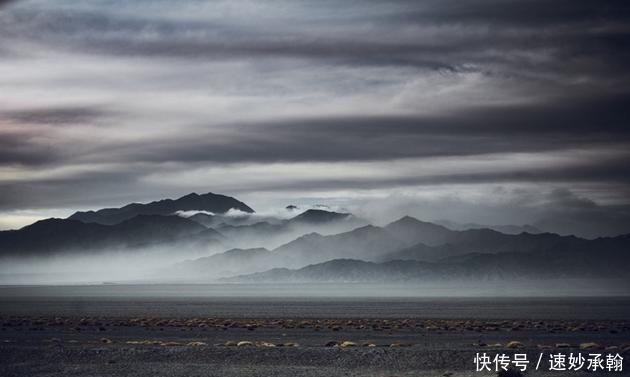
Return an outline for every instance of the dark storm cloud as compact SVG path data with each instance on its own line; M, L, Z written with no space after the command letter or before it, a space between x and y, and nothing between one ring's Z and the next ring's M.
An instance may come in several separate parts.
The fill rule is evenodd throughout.
M76 106L72 107L57 107L35 108L0 112L0 116L15 122L37 124L46 124L50 125L63 124L94 124L95 121L113 115L103 109L96 107L81 107Z
M537 184L548 189L546 183L604 185L610 197L621 198L630 191L627 151L630 146L630 70L630 4L626 1L518 1L349 1L231 2L174 2L164 1L50 2L36 1L0 2L0 81L1 89L0 168L0 191L0 209L82 206L111 202L127 193L153 199L164 196L173 183L160 175L205 168L229 169L244 165L331 163L348 165L364 162L368 172L349 171L347 176L309 179L309 171L296 172L292 179L259 178L251 187L246 177L234 176L220 186L238 193L259 190L338 190L462 184ZM392 164L393 168L412 160L421 168L439 159L461 162L461 170L446 164L443 172L428 171L372 176L368 168ZM558 190L552 200L559 209L561 203L586 204ZM467 165L471 160L505 158L506 164ZM560 156L562 161L543 166L535 156ZM76 105L80 103L108 103L108 107ZM142 180L152 176L150 186Z
M142 188L136 187L137 181L141 174L138 170L128 167L113 171L102 170L85 172L64 177L41 179L28 182L0 182L0 210L43 208L52 208L79 207L89 203L115 203L129 201L129 195L137 194ZM120 189L125 186L125 190Z
M630 158L630 154L623 157L615 158L597 158L587 163L577 164L570 166L557 166L545 167L537 166L514 168L508 171L496 171L492 168L484 169L469 173L448 171L438 174L430 174L398 176L352 178L338 177L328 179L295 181L291 182L279 181L269 181L258 186L260 190L281 191L321 190L365 189L386 189L390 187L423 187L446 185L491 184L526 183L567 184L590 182L603 182L613 185L630 185L630 169L625 162ZM565 209L571 207L586 207L591 200L582 198L578 199L565 195L563 190L554 190L549 199L554 202L554 206L561 207Z
M110 119L116 114L102 107L94 106L89 107L81 106L71 107L42 107L0 111L0 120L6 123L0 126L0 167L9 165L38 166L67 163L81 148L74 146L72 140L64 139L63 134L59 133L64 125L79 126L89 126L100 124L106 119ZM48 126L54 126L51 130Z
M574 98L553 103L473 108L439 116L368 117L364 116L316 119L297 119L265 123L226 125L223 134L198 134L117 146L108 154L126 160L157 162L247 162L362 161L425 157L468 156L485 154L518 152L529 153L580 148L630 147L630 123L629 94L602 98Z
M29 131L3 131L0 127L0 166L7 165L42 165L51 163L59 158L57 146L53 146L43 140L39 140L37 134Z
M159 19L82 10L46 11L19 8L5 17L3 34L19 39L26 38L65 49L83 49L90 52L139 56L155 56L214 59L251 59L289 57L330 61L356 65L399 65L429 68L456 69L460 64L480 63L505 64L512 67L527 66L527 61L514 62L512 56L521 52L551 51L557 58L550 67L538 66L538 70L556 68L560 65L569 70L579 70L583 62L570 61L584 56L590 59L591 68L622 70L629 57L630 32L625 25L630 13L627 3L616 1L561 1L550 4L545 1L498 1L450 2L392 2L386 7L376 7L377 11L369 11L371 3L353 2L342 6L338 16L332 12L325 17L303 13L276 18L254 17L249 22L214 19L209 21ZM439 28L435 39L426 35L426 28ZM489 54L488 50L501 51L503 54Z

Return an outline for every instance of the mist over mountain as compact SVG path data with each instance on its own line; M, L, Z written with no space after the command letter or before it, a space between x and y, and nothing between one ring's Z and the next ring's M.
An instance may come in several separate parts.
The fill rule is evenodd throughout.
M45 219L18 230L0 232L0 257L22 262L20 269L27 271L33 260L37 261L40 270L46 271L53 257L62 256L69 259L55 259L58 267L83 269L88 265L99 271L99 264L114 252L117 260L130 262L129 273L124 277L159 281L209 282L224 278L233 281L410 281L454 279L521 279L593 277L626 277L625 267L629 263L630 236L599 238L591 240L549 233L516 232L516 227L509 228L507 233L487 228L476 228L471 224L460 224L466 230L453 230L445 226L405 216L382 227L373 225L350 213L319 209L287 209L279 215L255 213L249 206L231 197L209 193L203 195L191 194L176 200L165 199L145 204L132 204L119 208L77 213L66 219ZM76 258L82 259L80 266L72 267ZM10 271L0 269L0 276Z
M52 219L42 220L18 230L13 230L0 232L0 256L38 255L43 256L56 253L81 253L121 249L136 249L159 245L159 246L181 244L192 246L205 247L212 245L220 245L225 238L219 233L190 220L177 216L140 215L113 225L105 225L97 223L86 223L71 219Z
M275 248L291 241L303 235L314 232L325 235L334 234L349 231L368 224L366 221L348 213L340 213L317 209L309 209L289 219L268 218L253 223L235 224L231 221L216 224L221 218L216 216L213 220L215 229L230 238L236 247L264 246L270 248Z
M543 233L543 231L535 226L527 224L525 225L483 225L475 223L459 223L454 221L446 220L440 220L438 221L434 221L435 224L441 225L449 229L454 230L460 230L458 231L473 229L489 229L497 231L506 234L516 234L525 233L536 234Z
M95 211L77 212L70 216L69 219L78 220L84 222L97 223L108 225L116 224L139 215L170 215L174 214L178 211L205 211L215 213L225 213L232 209L252 214L254 210L245 204L232 197L218 194L210 193L200 195L195 193L192 193L176 199L164 199L146 204L134 203L118 208L107 208Z
M466 254L464 258L444 259L439 262L426 262L414 260L394 260L378 263L360 260L346 259L336 259L296 269L281 268L223 279L230 282L302 283L343 282L349 283L366 282L381 282L385 283L445 281L486 281L490 280L503 281L507 284L516 283L525 279L590 279L601 280L618 279L630 282L630 274L626 267L630 260L627 253L620 254L610 251L603 254L583 252L560 252L553 254L528 253Z
M355 263L328 264L327 261L338 259L383 263L402 261L414 262L410 266L425 266L417 271L392 271L392 277L374 275L383 268L374 269L375 264L360 264L366 276L372 276L376 281L439 278L493 279L504 278L577 278L581 276L598 277L623 276L625 269L619 268L613 271L605 267L613 260L617 267L629 262L630 238L626 236L589 240L552 234L527 234L510 235L487 229L453 231L438 225L421 221L410 217L404 217L383 227L369 225L339 234L325 236L317 233L307 234L273 250L257 249L239 252L232 257L228 252L211 257L186 262L186 266L182 266L198 273L197 265L206 266L202 278L209 279L224 265L230 266L230 271L235 271L242 265L241 273L255 273L241 281L255 280L268 281L318 279L288 269L301 267L312 264L317 265L323 280L352 281L357 277ZM265 276L264 267L275 266ZM432 268L429 274L426 270L427 262ZM343 266L353 266L348 271L344 270ZM325 273L325 268L335 268ZM224 277L223 273L214 276Z

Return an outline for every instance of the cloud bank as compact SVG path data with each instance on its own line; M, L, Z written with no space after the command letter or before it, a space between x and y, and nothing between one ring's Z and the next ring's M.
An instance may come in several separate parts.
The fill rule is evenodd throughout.
M630 195L628 155L630 140L629 119L630 5L623 1L424 1L420 2L318 1L240 2L95 1L87 2L29 0L0 3L0 206L3 228L22 225L20 213L67 214L75 210L209 191L238 195L264 211L294 202L306 205L319 202L356 208L370 198L385 206L400 197L432 207L447 206L454 215L472 220L495 214L487 223L547 221L557 225L562 217L586 218L593 210L608 223L625 224ZM556 196L560 191L594 203L578 215ZM527 199L532 192L538 193L540 208L530 211ZM620 226L606 226L599 233L619 232ZM501 205L491 201L496 195L505 197Z

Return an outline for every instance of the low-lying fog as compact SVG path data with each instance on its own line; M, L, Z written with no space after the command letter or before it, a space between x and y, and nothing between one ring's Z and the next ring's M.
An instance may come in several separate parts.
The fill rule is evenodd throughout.
M493 266L470 269L460 268L466 263L456 259L474 253L467 249L454 249L448 244L429 246L420 243L420 252L445 259L408 260L399 252L418 245L404 240L409 236L413 238L427 229L452 233L450 230L409 218L396 221L404 228L402 233L386 227L369 226L365 220L346 214L333 220L321 221L321 216L334 216L330 213L319 213L308 221L287 217L233 213L222 216L196 212L177 215L187 218L200 215L195 221L204 226L192 225L205 230L214 229L220 233L219 238L195 238L198 233L157 245L31 253L24 257L3 257L0 261L0 285L58 285L91 286L63 292L82 292L88 295L135 295L246 296L381 297L492 296L566 296L627 295L625 283L617 278L601 278L602 274L592 276L567 269L565 275L557 275L552 267L551 273L535 264L522 270L518 265L507 270ZM535 278L539 270L546 276L541 279Z

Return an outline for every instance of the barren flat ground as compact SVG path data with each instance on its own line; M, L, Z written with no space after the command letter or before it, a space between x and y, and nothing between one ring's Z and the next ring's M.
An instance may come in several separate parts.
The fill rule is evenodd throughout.
M527 375L627 375L628 371L595 373L549 371L548 359L552 353L618 353L627 359L630 341L630 299L617 297L601 298L367 298L213 297L188 294L184 286L179 297L162 293L146 298L146 291L139 295L134 287L125 287L126 295L94 294L121 291L121 287L86 288L76 287L51 293L50 288L33 287L5 288L0 298L0 375L5 376L471 376L496 375L496 372L475 372L475 353L498 354L526 353L530 362ZM533 370L541 352L544 356L538 371ZM81 295L86 289L92 293L90 297Z

